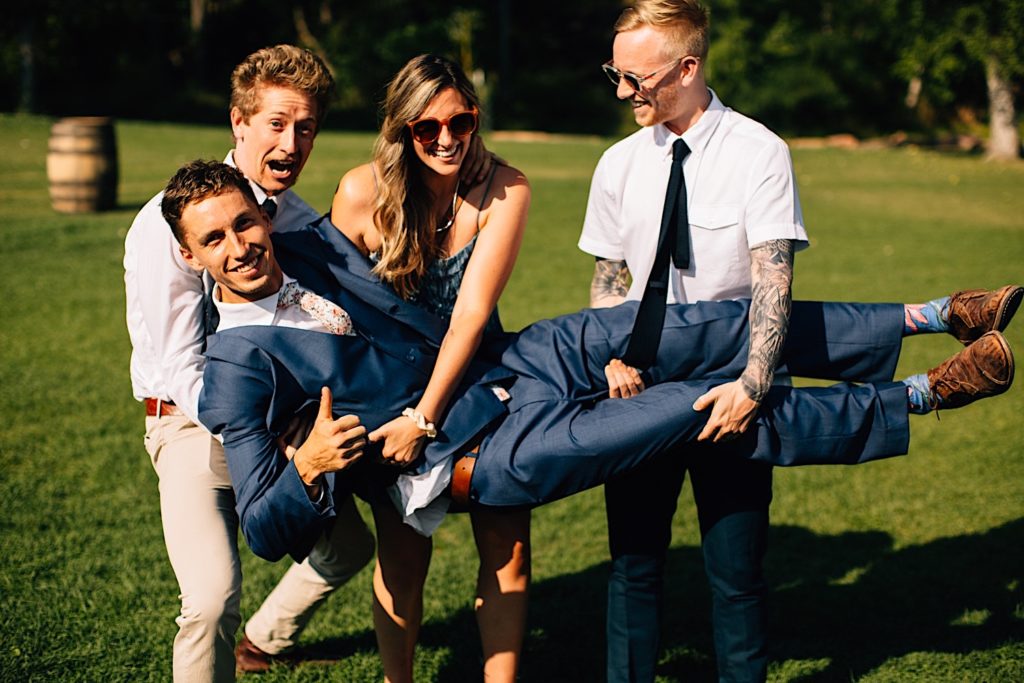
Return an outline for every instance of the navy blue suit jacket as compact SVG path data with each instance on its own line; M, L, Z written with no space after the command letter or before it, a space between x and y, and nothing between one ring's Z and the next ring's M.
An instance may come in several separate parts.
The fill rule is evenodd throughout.
M332 499L319 506L310 502L294 465L279 452L275 440L297 413L314 403L323 385L332 385L334 415L357 414L368 430L373 430L415 404L428 382L447 325L435 316L403 300L374 280L365 257L325 218L304 230L273 235L275 254L284 271L310 289L338 303L354 320L357 336L337 336L281 327L251 326L230 329L208 338L206 354L208 359L200 405L200 420L214 433L222 435L244 536L255 554L274 561L287 552L298 559L306 555L327 522L334 516ZM484 384L509 378L512 373L484 360L473 361L439 426L438 438L431 441L418 462L423 470L463 448L490 423L506 412L504 406ZM332 493L343 489L330 474L326 480Z

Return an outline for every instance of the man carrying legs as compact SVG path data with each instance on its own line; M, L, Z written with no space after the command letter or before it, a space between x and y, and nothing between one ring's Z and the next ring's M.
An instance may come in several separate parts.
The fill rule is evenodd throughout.
M750 298L750 349L745 369L737 380L715 388L700 400L699 408L711 412L706 437L718 441L735 438L746 430L768 392L788 333L794 251L808 246L791 162L784 142L760 124L726 107L705 84L704 66L708 53L707 11L693 0L637 0L617 20L612 59L603 68L616 86L618 97L629 102L642 129L607 150L595 170L579 248L598 257L591 289L591 306L609 306L628 300L643 300L636 330L657 330L656 314L665 303ZM767 534L772 472L764 463L705 457L700 444L685 444L685 451L660 459L632 475L610 482L605 489L612 565L608 591L607 637L608 681L653 681L657 661L665 560L671 537L671 522L684 478L689 471L699 516L705 565L712 592L712 617L720 680L759 681L767 675L764 599L767 589L761 570ZM647 362L642 349L631 349L622 363L615 361L608 368L612 396L628 398L643 389L638 377Z

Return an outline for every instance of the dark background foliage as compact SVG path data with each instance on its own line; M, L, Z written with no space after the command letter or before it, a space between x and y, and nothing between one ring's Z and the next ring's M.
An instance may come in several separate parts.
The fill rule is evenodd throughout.
M287 41L308 47L327 59L339 83L329 127L372 130L386 80L412 55L432 51L457 58L475 77L487 104L490 127L615 135L633 125L597 67L610 56L612 25L623 5L622 0L469 0L425 2L393 0L353 3L336 0L97 0L88 4L69 0L37 0L23 5L0 26L0 111L20 110L55 115L110 114L125 118L210 122L225 119L229 72L247 53L266 45ZM953 2L946 0L711 0L712 49L708 65L709 82L726 102L788 135L851 132L859 136L883 134L900 129L913 131L968 130L987 117L984 59L997 54L1016 92L1021 84L1024 0Z

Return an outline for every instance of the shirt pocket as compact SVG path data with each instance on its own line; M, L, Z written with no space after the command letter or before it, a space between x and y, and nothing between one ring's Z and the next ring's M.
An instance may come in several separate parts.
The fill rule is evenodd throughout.
M693 204L688 211L690 225L691 261L689 276L693 279L687 290L690 300L734 298L749 290L749 253L744 232L740 223L740 206L733 204Z
M710 231L720 230L736 226L739 222L739 208L735 205L694 204L688 207L688 214L689 222L692 227Z

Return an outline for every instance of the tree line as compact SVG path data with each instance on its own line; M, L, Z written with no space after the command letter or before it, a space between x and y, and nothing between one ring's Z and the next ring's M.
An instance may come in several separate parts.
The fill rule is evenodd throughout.
M329 64L338 84L329 127L372 130L387 79L412 55L435 51L458 59L475 80L487 105L487 125L497 128L616 135L632 127L628 109L618 104L599 66L611 56L612 27L623 0L434 0L377 0L365 4L334 0L112 0L36 0L21 6L0 28L0 110L62 115L114 115L120 117L204 122L225 120L230 69L247 53L266 45L287 41L313 50ZM1024 71L1024 0L707 0L712 25L708 80L725 102L787 135L850 133L862 137L904 131L922 138L958 132L987 136L992 155L1015 158L1020 152L1016 107Z

